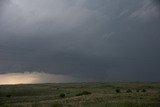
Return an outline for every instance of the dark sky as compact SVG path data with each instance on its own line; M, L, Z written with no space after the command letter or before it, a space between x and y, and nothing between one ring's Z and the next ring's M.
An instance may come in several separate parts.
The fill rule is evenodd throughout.
M22 72L27 71L31 72L35 71L40 72L42 71L48 73L69 75L74 77L91 79L93 81L159 81L160 73L160 4L159 0L0 0L0 73Z

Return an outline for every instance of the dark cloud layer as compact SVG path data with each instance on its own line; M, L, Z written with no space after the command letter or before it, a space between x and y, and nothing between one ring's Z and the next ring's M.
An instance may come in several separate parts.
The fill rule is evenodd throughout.
M159 0L155 1L151 0L136 0L132 1L126 0L73 0L69 1L65 0L48 0L44 1L34 0L11 0L6 3L5 0L0 0L0 15L1 13L0 22L0 73L32 71L42 71L55 74L65 74L81 78L81 77L90 79L93 81L155 81L159 80L160 70L159 63L160 65L160 30L159 32L160 25Z
M2 9L5 8L5 4L6 6L9 2L9 0L0 0L0 12L2 12Z

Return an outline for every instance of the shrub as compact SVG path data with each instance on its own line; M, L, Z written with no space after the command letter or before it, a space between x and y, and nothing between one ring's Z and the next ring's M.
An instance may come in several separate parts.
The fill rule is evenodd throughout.
M63 107L63 105L58 103L54 103L56 104L52 104L52 107Z
M82 92L75 95L78 96L87 95L91 94L91 92L85 91Z
M139 88L138 90L137 88L136 92L140 92Z
M122 91L119 89L114 90L118 93L120 93Z
M6 95L6 97L10 98L12 96L10 95Z
M141 92L146 92L146 90L144 89L142 89Z
M63 94L62 92L59 96L62 98L66 97L65 96L64 92Z
M125 92L130 93L132 93L132 91L133 90L129 89Z

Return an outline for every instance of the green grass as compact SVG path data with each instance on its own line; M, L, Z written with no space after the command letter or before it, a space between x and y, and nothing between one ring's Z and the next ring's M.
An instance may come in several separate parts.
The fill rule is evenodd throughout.
M72 83L68 84L43 84L21 85L6 85L0 86L0 107L160 107L160 83ZM61 93L65 93L65 97L60 97ZM116 93L116 89L120 89L120 93ZM131 92L127 92L128 88ZM136 91L139 90L138 92Z

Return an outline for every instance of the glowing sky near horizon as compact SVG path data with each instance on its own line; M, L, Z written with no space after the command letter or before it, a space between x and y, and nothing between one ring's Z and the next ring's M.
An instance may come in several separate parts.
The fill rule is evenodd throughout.
M70 76L62 75L55 74L51 74L36 72L28 73L30 72L26 72L24 73L14 73L0 74L0 85L15 84L28 84L43 83L63 83L78 82L78 79Z

